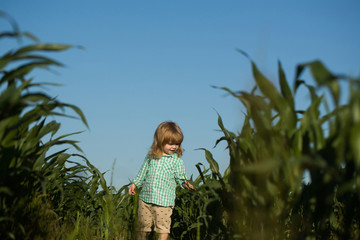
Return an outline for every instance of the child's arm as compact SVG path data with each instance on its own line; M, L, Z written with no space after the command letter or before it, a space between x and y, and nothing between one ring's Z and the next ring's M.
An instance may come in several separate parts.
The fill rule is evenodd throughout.
M192 189L194 188L192 184L191 184L187 181L185 169L183 161L180 157L178 160L179 160L176 165L175 172L175 178L176 182L182 186L183 188L188 189Z
M143 163L143 164L140 169L137 176L131 181L132 184L130 185L129 192L130 195L134 195L137 187L138 186L142 184L145 178L148 168L148 157L146 157Z

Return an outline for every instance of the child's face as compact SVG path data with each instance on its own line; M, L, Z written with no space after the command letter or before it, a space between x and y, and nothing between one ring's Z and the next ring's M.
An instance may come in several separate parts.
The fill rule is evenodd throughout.
M163 155L171 155L173 154L178 150L179 146L178 144L165 144L163 148Z

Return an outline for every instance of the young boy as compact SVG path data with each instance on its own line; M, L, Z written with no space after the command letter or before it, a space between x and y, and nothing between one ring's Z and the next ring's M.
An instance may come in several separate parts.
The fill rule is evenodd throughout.
M186 181L186 176L184 164L181 158L183 150L181 146L183 139L183 135L181 130L177 124L173 122L163 122L157 128L154 135L154 140L150 150L146 157L142 166L138 174L132 181L129 190L129 194L134 195L137 187L142 187L139 197L138 219L137 232L137 239L141 240L146 238L147 235L151 230L152 225L154 225L154 231L159 234L159 239L167 239L170 232L171 218L176 195L175 197L176 184L180 184L183 188L193 189L192 185Z

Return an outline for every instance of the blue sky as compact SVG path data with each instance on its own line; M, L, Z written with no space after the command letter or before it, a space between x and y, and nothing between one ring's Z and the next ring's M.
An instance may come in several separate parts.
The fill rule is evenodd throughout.
M85 114L91 127L88 131L78 120L60 119L64 133L87 130L80 135L75 136L88 159L103 172L109 170L106 176L109 182L112 165L116 159L112 182L117 189L136 175L151 144L155 129L159 123L168 120L176 121L183 130L185 137L183 145L185 152L183 157L188 175L198 176L195 164L199 162L207 165L203 152L195 149L206 148L212 151L223 171L228 164L228 157L223 143L213 150L214 143L221 135L217 130L217 112L221 115L227 128L234 131L240 131L243 118L243 108L236 100L211 86L226 86L233 90L249 90L254 86L249 61L235 50L240 49L248 53L265 75L277 82L277 62L281 61L291 85L294 78L294 71L297 64L318 59L322 60L331 71L358 76L360 72L360 60L359 1L217 1L209 0L187 1L133 1L111 0L104 1L76 0L49 1L41 0L2 0L0 8L16 20L22 31L29 31L42 41L84 46L84 50L77 48L65 52L49 55L64 63L66 68L57 68L52 72L37 71L32 74L36 81L61 82L64 86L50 89L50 93L60 100L79 106ZM7 41L0 48L1 53L10 48L18 47L18 43ZM10 24L4 20L0 20L1 30L10 30ZM300 107L308 96L299 96Z

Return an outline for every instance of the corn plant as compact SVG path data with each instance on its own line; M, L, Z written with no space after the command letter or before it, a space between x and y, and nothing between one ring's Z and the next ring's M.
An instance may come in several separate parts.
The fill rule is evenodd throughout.
M227 200L226 199L228 192L219 181L220 174L215 177L214 172L210 171L210 169L202 169L199 167L203 164L199 163L197 165L199 172L199 176L193 181L191 177L190 181L195 186L195 190L190 191L185 189L178 188L174 211L172 219L172 227L171 238L176 239L231 239L232 235L231 227L228 223L228 213L226 209ZM211 162L216 165L218 163ZM211 155L208 151L207 153Z
M227 183L231 188L231 194L227 194L230 204L223 205L227 211L229 224L234 232L233 239L302 239L306 238L323 239L357 239L359 235L359 149L359 98L360 94L359 80L332 73L319 61L298 65L293 92L289 87L283 70L279 62L279 90L260 72L255 64L251 61L253 75L257 85L252 92L240 91L236 92L226 88L222 88L240 101L246 108L245 119L240 133L231 132L224 127L221 117L218 117L218 123L223 135L215 144L226 140L230 158ZM295 96L300 86L307 88L312 101L306 110L296 110ZM348 102L340 106L340 83L343 79L350 85ZM317 86L308 85L300 77L305 69L309 69ZM321 110L330 105L325 93L319 97L318 93L321 89L328 91L334 107L326 112ZM310 182L305 185L303 178L305 169L310 172ZM212 172L217 174L218 169L211 167ZM211 159L210 164L216 160Z
M71 146L80 151L77 142L66 138L77 133L56 136L61 124L55 120L47 120L51 117L61 116L68 117L64 110L72 109L87 127L87 123L84 115L80 109L74 105L62 102L40 90L44 86L57 84L49 83L37 83L27 75L35 69L48 69L52 66L62 66L62 64L41 54L43 52L57 52L66 50L73 47L69 45L53 44L42 44L38 42L2 53L0 60L0 165L0 234L2 239L32 239L38 236L47 236L54 228L58 230L57 218L58 208L64 201L64 188L74 181L80 179L82 174L78 174L87 170L85 167L75 162L70 168L64 164L70 164L69 157L82 156L75 154L66 154L67 146ZM13 31L3 32L0 36L0 41L7 37L21 39L28 36L31 40L37 39L30 34L20 32L15 22L4 13L0 12L1 16L9 19L13 26ZM64 146L64 150L53 153L49 151L56 146ZM45 215L49 219L43 219Z

